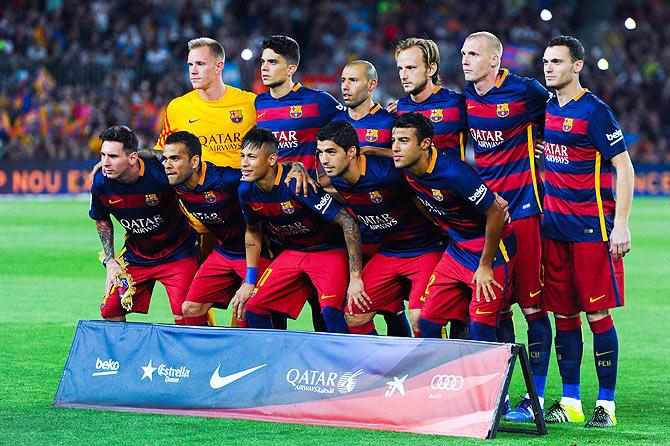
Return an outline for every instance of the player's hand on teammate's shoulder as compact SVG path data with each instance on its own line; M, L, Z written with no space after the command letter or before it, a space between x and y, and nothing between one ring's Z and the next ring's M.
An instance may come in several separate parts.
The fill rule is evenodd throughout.
M298 162L293 162L290 170L285 180L285 185L289 187L291 180L296 179L296 187L295 192L297 196L302 192L305 197L307 197L309 193L309 186L316 193L318 188L318 184L309 174L302 163Z
M478 303L480 302L482 297L488 302L496 299L495 291L493 290L493 286L495 286L501 290L504 288L494 279L493 267L480 264L473 276L472 283L476 284L475 297Z
M236 293L231 301L231 304L233 313L237 315L238 320L245 320L245 307L246 303L252 295L255 288L254 284L247 283L243 283Z
M93 167L89 175L90 182L93 183L94 178L96 174L102 167L102 161L98 161ZM103 177L104 175L104 170L103 172Z
M629 229L627 225L621 224L617 225L616 222L610 235L610 251L613 257L616 259L624 257L631 249L631 237Z
M396 114L397 112L397 108L398 100L390 100L387 102L387 106L386 108L388 112L392 114Z

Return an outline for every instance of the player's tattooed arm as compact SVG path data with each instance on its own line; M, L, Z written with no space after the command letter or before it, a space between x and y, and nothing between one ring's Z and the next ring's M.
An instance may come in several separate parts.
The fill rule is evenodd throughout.
M146 159L156 158L160 161L163 157L163 151L159 150L141 148L137 151L139 156Z
M285 181L287 187L293 179L296 179L296 185L295 194L298 195L302 192L306 198L308 195L310 186L316 194L318 187L318 182L308 175L309 174L302 163L298 162L288 162L283 162L282 164L285 168L290 169Z
M392 149L388 148L369 146L363 146L359 148L361 154L371 155L389 158L393 157Z
M262 237L261 226L259 222L255 224L247 224L245 232L245 245L247 272L244 282L237 291L231 301L231 307L239 320L245 320L245 306L252 294L256 286L259 260L261 251Z
M115 258L114 253L114 232L112 220L95 220L96 228L102 244L104 255L104 259L103 261L106 267L106 276L105 293L108 294L114 283L118 274L122 272L122 270Z
M341 226L343 231L349 258L349 272L350 278L347 292L347 296L349 312L352 313L352 305L357 306L360 310L365 311L370 308L371 299L365 294L364 286L361 275L362 267L361 238L358 223L343 207L334 218L333 222Z

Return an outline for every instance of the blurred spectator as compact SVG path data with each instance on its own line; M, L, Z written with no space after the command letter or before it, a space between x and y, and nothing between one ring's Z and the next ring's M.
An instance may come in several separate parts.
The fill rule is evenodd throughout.
M190 90L185 63L187 41L198 36L211 36L224 44L227 56L225 82L252 90L258 75L258 45L265 34L287 34L297 39L303 49L300 71L303 78L329 80L318 85L339 96L338 74L345 62L362 58L374 62L380 74L379 101L403 95L392 54L396 41L409 36L430 37L438 43L441 51L441 76L445 85L459 90L464 85L460 65L460 48L463 40L471 31L488 30L498 35L505 45L504 66L542 81L541 55L550 36L569 33L584 40L588 52L586 86L612 106L623 127L634 159L646 162L670 162L670 28L664 25L670 20L670 4L654 0L599 2L610 7L600 18L584 12L587 2L549 2L538 0L467 1L449 0L441 2L394 0L365 1L261 0L250 2L239 0L95 0L87 3L70 0L13 0L0 4L0 158L20 159L33 158L76 159L96 157L98 133L113 123L125 123L135 129L143 146L152 146L160 131L162 110L169 100ZM541 21L538 11L548 4L554 4L551 21ZM599 71L595 65L602 56L609 61L609 70ZM255 53L251 61L243 61L239 54L247 47ZM625 18L634 17L637 26L633 31L623 28Z

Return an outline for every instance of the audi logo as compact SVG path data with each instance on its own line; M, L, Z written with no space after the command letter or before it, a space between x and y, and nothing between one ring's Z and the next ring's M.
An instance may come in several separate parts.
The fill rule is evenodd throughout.
M464 384L464 380L462 376L458 375L434 375L431 381L431 388L435 390L456 391L460 390Z

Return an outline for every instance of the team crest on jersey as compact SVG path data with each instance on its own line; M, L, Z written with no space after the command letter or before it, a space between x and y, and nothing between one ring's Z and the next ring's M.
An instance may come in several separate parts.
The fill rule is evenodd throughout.
M505 103L501 104L497 104L496 107L496 113L498 117L503 118L507 117L509 114L509 105L508 103Z
M563 123L562 128L564 132L571 132L569 131L573 128L574 118L564 118L564 122Z
M294 106L290 106L289 114L291 118L296 119L302 117L303 113L302 105L298 105Z
M207 191L205 192L204 193L204 197L205 201L209 203L213 203L216 202L216 195L211 191Z
M430 118L431 121L435 123L441 122L443 119L443 109L431 109Z
M154 206L158 204L159 202L159 200L156 194L146 194L145 197L145 202L150 206Z
M375 142L378 140L379 133L378 129L366 129L365 140L370 143Z
M282 211L287 214L292 214L294 211L295 210L290 200L285 202L281 202Z
M370 191L369 194L370 198L373 203L378 203L382 202L382 196L379 191Z
M431 189L432 191L433 198L437 201L443 201L444 198L440 190L436 189Z
M243 120L243 115L242 110L231 110L230 113L230 120L234 123L241 123Z

